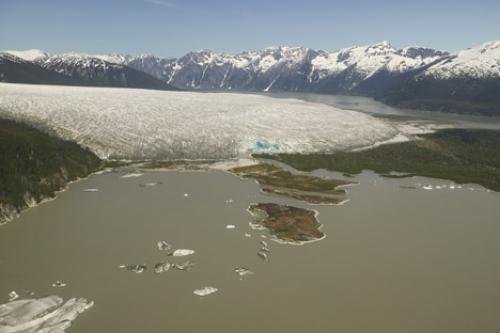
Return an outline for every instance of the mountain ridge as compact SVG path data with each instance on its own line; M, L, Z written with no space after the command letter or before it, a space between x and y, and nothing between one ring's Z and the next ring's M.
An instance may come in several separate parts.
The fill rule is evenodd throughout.
M343 94L369 96L392 105L409 108L490 115L500 115L500 41L493 41L453 53L415 46L396 48L386 41L370 45L349 47L330 52L303 47L275 46L255 51L245 51L235 54L219 53L208 50L189 52L178 58L165 58L144 54L137 56L122 54L96 55L70 53L57 55L50 55L40 50L12 51L47 69L62 73L69 68L89 75L104 62L111 68L115 65L127 67L147 74L173 87L188 90L225 90L261 92L305 92L329 94ZM87 59L94 59L94 64L89 64ZM75 58L79 62L78 66L73 65Z

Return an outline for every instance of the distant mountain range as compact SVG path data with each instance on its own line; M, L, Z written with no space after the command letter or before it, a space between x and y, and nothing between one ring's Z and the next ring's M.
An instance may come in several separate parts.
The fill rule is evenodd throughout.
M274 47L231 55L207 51L191 52L179 58L162 58L150 55L133 56L116 54L106 55L69 54L51 55L38 50L20 51L6 51L0 54L0 81L33 83L94 85L161 89L222 90L264 92L306 92L370 96L389 104L401 107L489 115L500 115L500 41L487 43L452 54L427 48L411 47L396 49L386 42L366 46L346 48L332 52L318 51L301 47Z

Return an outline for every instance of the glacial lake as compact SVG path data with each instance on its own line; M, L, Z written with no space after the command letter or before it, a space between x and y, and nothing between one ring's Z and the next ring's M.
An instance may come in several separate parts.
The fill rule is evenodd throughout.
M349 202L341 206L312 206L293 200L262 193L254 180L243 180L222 171L194 172L150 171L137 178L120 178L120 173L100 174L72 184L54 200L25 211L20 218L0 227L0 303L6 302L8 292L15 289L22 297L26 290L34 291L36 296L59 295L65 298L84 297L94 301L95 305L76 319L69 333L105 332L372 332L382 333L463 332L498 333L500 326L500 195L472 184L450 190L448 181L416 177L407 179L388 179L366 172L353 179L360 183L348 189ZM257 256L262 232L249 229L250 214L245 209L254 202L275 202L316 209L326 239L301 246L278 244L267 239L271 251L270 262L266 263ZM196 263L191 271L171 270L162 274L154 274L151 266L160 261L181 262L188 259ZM167 257L155 244L163 239L176 247L196 250L194 255L181 258ZM148 270L140 275L121 269L118 265L148 263ZM216 286L220 291L204 297L195 296L192 291L205 286ZM236 266L246 266L255 273L241 278L233 271ZM140 183L162 181L162 185L141 188ZM69 284L63 288L50 287L58 279ZM337 176L334 172L316 171L316 175ZM83 192L89 188L98 188L99 192ZM234 224L236 229L225 229L226 224ZM431 184L434 190L422 189ZM416 185L416 189L401 188Z

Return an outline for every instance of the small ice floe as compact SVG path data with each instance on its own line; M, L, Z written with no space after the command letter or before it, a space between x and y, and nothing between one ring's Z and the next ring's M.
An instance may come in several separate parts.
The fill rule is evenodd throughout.
M194 263L188 260L189 261L187 261L183 263L173 264L173 265L176 269L184 271L188 271L194 267Z
M157 244L158 249L162 251L168 251L172 249L172 245L168 243L165 241L158 241Z
M122 265L119 267L135 273L137 274L141 274L142 273L147 269L147 265L145 264L134 264L130 265Z
M249 233L245 233L244 236L248 238L252 237L253 236Z
M62 287L66 287L64 286L68 285L61 280L58 280L52 284L52 287L58 288Z
M132 172L122 175L121 178L131 178L140 177L144 175L143 173L135 171L136 172Z
M163 183L161 182L157 181L159 182L148 182L139 184L140 187L151 187L155 186L160 185Z
M195 251L194 250L186 249L176 249L171 255L175 257L185 256L190 255L195 253Z
M86 188L88 189L84 189L83 192L99 192L99 189L95 188Z
M197 289L193 291L194 294L200 296L206 296L214 293L218 291L218 289L214 287L206 286L208 287L202 287L204 288Z
M167 262L163 262L155 264L154 268L154 272L157 274L162 274L160 273L166 272L171 268L171 264Z
M422 187L424 190L433 190L433 186L431 185L426 185Z
M185 193L182 195L186 198L190 196L190 194L189 193Z
M229 199L225 200L226 205L227 204L230 204L234 202L234 200L232 199Z
M257 254L260 258L267 262L269 262L269 252L265 250L262 249L258 251Z
M12 291L8 294L9 300L9 301L13 301L19 298L19 296L16 291L12 290L14 291Z
M254 272L247 268L243 267L237 267L233 270L240 276L241 279L244 276L254 274Z
M266 241L262 240L261 239L260 243L262 247L268 248L268 243Z
M224 228L229 229L234 229L237 227L235 225L229 224Z
M260 235L260 237L265 239L268 237L265 235Z

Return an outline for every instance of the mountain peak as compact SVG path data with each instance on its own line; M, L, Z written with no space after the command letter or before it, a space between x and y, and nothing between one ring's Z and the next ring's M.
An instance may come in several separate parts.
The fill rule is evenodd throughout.
M20 50L22 51L16 50L11 50L3 51L10 54L27 61L33 61L42 59L48 57L49 55L45 52L39 49L30 49L26 50Z

